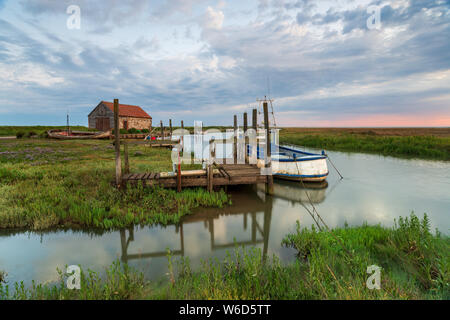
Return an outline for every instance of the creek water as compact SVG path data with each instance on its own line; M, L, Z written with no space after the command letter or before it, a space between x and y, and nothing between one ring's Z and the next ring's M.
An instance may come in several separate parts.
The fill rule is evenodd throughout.
M101 272L118 258L142 271L150 279L167 279L167 249L171 250L175 258L181 256L188 257L193 268L199 267L202 261L209 258L222 259L238 245L260 248L264 254L275 255L284 263L296 259L294 250L280 246L282 239L289 233L295 231L297 220L303 227L309 227L315 223L306 209L311 209L310 198L317 210L329 227L360 225L364 223L392 226L396 217L409 215L413 210L420 218L426 212L430 219L432 230L436 228L446 235L450 231L450 163L437 161L409 160L355 153L329 152L330 157L344 177L342 181L330 165L330 174L325 184L309 184L304 187L299 183L275 180L275 196L267 196L258 187L240 187L229 190L234 205L220 209L202 209L184 218L179 225L143 227L102 233L63 231L38 233L34 232L16 232L0 231L0 269L8 273L7 282L24 281L25 285L30 285L33 279L40 283L51 282L58 280L57 268L63 270L66 265L81 265L83 269L89 269Z

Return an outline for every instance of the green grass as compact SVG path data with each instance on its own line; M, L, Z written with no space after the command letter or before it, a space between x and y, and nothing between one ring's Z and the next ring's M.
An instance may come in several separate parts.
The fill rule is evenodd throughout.
M417 158L450 161L450 137L421 136L383 136L363 134L335 133L328 133L312 134L287 130L281 130L280 135L280 143L285 143L299 145L307 147L339 151L374 153L389 156L409 158Z
M141 186L119 190L112 186L114 175L114 148L110 141L59 141L35 139L0 141L0 216L0 229L11 228L42 230L59 227L84 228L97 228L106 229L127 227L135 224L147 225L157 223L165 224L178 222L182 216L190 213L199 206L220 207L229 203L229 197L222 191L211 194L202 189L186 189L181 194L175 191L158 188L145 188ZM172 171L169 150L130 145L129 149L131 170L137 172L149 172ZM183 166L184 170L194 166Z
M24 133L25 137L28 133L32 132L39 136L45 133L50 130L55 129L63 129L63 130L67 128L66 126L0 126L0 137L3 136L15 136L20 132ZM89 131L92 130L88 128L83 126L71 126L71 130L78 131Z
M408 218L399 220L395 227L391 228L364 225L352 228L345 227L329 231L318 231L314 229L303 229L298 226L297 232L286 237L282 244L294 247L298 252L298 260L285 266L275 257L268 259L263 257L259 249L244 250L238 248L223 261L213 260L205 261L200 271L192 271L188 258L173 261L169 252L168 258L169 268L168 281L148 282L141 273L117 262L107 269L106 275L102 278L92 271L82 272L81 290L69 291L65 285L65 276L61 274L61 281L59 285L34 285L30 288L25 288L22 282L11 285L0 285L0 299L234 299L252 300L279 299L449 299L449 253L450 245L449 238L430 232L426 215L421 221L413 214ZM377 265L381 267L381 290L371 290L367 288L366 281L370 275L366 272L369 265Z

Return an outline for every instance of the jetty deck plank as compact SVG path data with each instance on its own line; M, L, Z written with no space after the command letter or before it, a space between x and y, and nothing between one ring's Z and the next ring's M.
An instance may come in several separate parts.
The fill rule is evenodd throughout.
M217 169L213 176L213 186L242 185L265 183L267 182L267 176L261 175L261 170L254 165L236 164L228 164L221 167L226 170L226 171L229 176L225 175ZM165 188L173 188L177 187L177 176L170 177L172 176L161 178L161 173L135 173L122 176L124 183L131 182L137 183L138 180L143 181L144 185L149 187L158 185ZM183 176L181 183L183 188L186 187L208 187L208 177L205 173L200 174Z

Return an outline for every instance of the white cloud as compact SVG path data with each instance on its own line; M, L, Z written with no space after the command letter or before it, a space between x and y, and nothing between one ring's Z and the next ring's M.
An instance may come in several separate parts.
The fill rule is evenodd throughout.
M1 63L0 66L0 72L2 75L3 85L7 86L28 85L32 84L44 87L50 87L50 86L64 83L64 78L56 75L52 72L46 70L41 66L35 64L29 63L22 64L18 65L10 65Z
M213 8L209 6L206 10L206 14L205 12L203 27L206 29L221 30L222 28L225 16L223 12L224 11L217 10L217 11L213 9Z

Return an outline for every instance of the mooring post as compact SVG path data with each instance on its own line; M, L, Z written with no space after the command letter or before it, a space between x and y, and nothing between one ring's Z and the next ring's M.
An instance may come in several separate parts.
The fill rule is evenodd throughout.
M180 154L181 150L179 148L178 152L178 156L177 173L177 192L181 192L182 190L182 182L181 177L182 179L181 172L181 165Z
M172 140L172 132L173 134L172 125L172 119L169 119L170 133L170 140Z
M214 169L213 165L215 161L215 140L213 137L210 141L209 146L209 159L207 169L207 180L208 190L209 192L213 192L214 188Z
M254 145L252 145L252 161L254 165L257 161L258 144L257 125L257 109L253 109L252 112L252 127L254 131Z
M234 115L234 137L233 148L234 164L237 164L237 133L238 135L237 128L237 115Z
M181 120L181 127L182 133L180 139L180 143L182 147L182 151L184 152L184 122L185 121Z
M266 133L265 154L265 167L266 169L271 168L271 137L269 119L268 104L266 100L263 104L264 114L264 124ZM267 175L266 192L266 193L272 195L273 193L273 176L271 172Z
M160 123L161 131L161 140L164 140L164 129L163 122L161 119Z
M244 124L243 123L244 129L244 135L245 139L244 146L245 164L247 164L249 163L248 152L249 138L247 134L248 126L248 122L247 113L245 112L243 116L243 120Z
M118 99L114 99L114 121L115 143L115 149L116 157L115 155L116 169L116 186L120 188L122 181L122 177L120 149L120 139L119 118L119 101Z
M130 172L129 160L128 153L128 144L125 140L124 145L124 160L125 164L124 165L125 167L124 172L125 174L129 174Z

